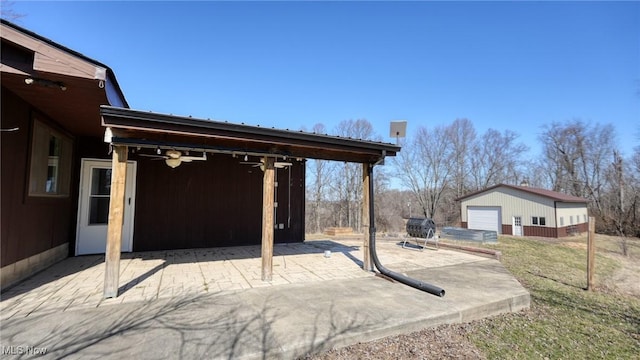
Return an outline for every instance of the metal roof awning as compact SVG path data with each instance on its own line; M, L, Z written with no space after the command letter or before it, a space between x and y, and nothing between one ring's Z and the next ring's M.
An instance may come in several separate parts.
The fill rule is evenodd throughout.
M203 119L155 113L109 106L101 106L102 125L108 129L107 141L115 145L121 145L152 148L166 148L238 154L284 156L299 158L308 158L363 163L374 163L387 156L394 156L400 151L400 147L394 144L304 132L270 128Z

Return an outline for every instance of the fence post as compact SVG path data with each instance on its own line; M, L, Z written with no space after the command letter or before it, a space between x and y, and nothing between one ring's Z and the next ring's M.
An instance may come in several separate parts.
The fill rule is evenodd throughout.
M588 252L587 263L587 290L593 291L594 287L595 261L595 217L589 217L588 229L587 248Z

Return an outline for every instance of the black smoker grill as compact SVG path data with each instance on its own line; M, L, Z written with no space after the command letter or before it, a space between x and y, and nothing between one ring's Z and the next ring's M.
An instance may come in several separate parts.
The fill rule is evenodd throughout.
M434 236L436 231L436 226L433 220L428 218L410 218L406 225L406 230L407 234L411 237L422 238L430 238Z

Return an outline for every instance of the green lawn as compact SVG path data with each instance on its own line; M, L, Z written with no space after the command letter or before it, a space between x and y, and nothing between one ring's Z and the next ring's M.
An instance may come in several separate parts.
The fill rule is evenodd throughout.
M640 358L640 298L622 294L609 287L603 285L623 263L609 254L616 251L616 245L598 242L596 257L596 291L586 291L586 248L580 248L580 243L556 242L522 238L501 237L498 244L483 246L502 251L502 263L531 293L531 310L524 312L500 316L475 322L468 334L469 339L490 359L518 358L581 359L605 358L618 359ZM640 251L632 251L630 261L640 261Z

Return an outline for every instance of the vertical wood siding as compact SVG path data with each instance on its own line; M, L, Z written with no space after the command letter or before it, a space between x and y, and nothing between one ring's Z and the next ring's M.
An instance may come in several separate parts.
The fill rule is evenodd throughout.
M174 169L167 166L164 161L138 157L136 196L136 210L134 230L134 251L186 248L250 245L261 244L262 194L262 171L258 168L240 164L240 159L225 155L211 155L207 161L186 163ZM278 196L277 221L284 224L284 229L275 229L275 243L298 242L304 240L304 162L293 162L290 187L287 169L278 169ZM289 227L287 221L289 208L287 188L291 189L291 221Z
M34 110L26 102L2 86L1 109L2 127L19 127L18 131L1 133L1 197L0 220L2 225L0 238L1 266L5 266L69 242L71 235L71 226L73 222L72 205L75 200L72 196L63 198L41 197L27 197L27 190L29 171L29 161L31 114Z

